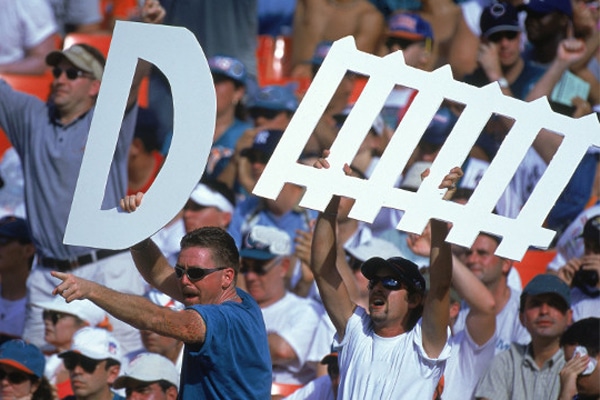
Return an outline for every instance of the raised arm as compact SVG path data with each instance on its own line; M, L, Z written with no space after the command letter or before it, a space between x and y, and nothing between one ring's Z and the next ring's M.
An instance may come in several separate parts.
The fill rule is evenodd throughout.
M139 272L147 282L162 292L179 301L183 301L183 294L174 270L155 243L149 237L143 241L131 247L130 250L132 257ZM124 211L133 212L141 205L143 198L143 193L139 192L135 195L127 196L121 200L120 206Z
M204 343L206 332L206 326L201 316L196 312L191 310L175 311L168 308L155 305L144 297L118 292L96 283L70 274L53 271L51 275L63 281L53 290L53 295L61 295L67 302L76 301L80 299L88 299L118 319L127 323L141 330L150 330L161 335L172 337L187 343Z
M428 355L434 358L439 356L447 341L447 333L449 322L449 294L452 277L452 256L450 244L444 242L449 229L445 221L431 220L430 284L430 288L426 297L423 311L422 322L423 346ZM438 187L441 189L448 189L444 196L444 200L450 200L456 189L456 184L463 174L459 167L454 167ZM428 176L428 170L423 176Z
M311 267L321 298L330 318L336 329L339 339L343 338L348 320L354 311L355 305L351 300L348 290L337 268L336 262L337 256L337 211L339 203L339 197L335 196L331 201L323 213L318 216L314 232L311 253Z
M452 282L453 286L461 297L466 301L469 306L470 310L466 318L466 328L469 334L476 344L480 346L488 342L494 335L496 328L495 301L492 294L474 274L457 258L453 256L453 269Z

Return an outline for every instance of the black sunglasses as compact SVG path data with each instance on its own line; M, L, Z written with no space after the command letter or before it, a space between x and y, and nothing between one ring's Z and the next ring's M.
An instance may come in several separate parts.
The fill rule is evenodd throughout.
M70 356L64 356L63 361L64 365L67 370L72 371L79 365L86 373L91 374L95 371L98 365L102 360L96 360L83 356L78 356L72 355Z
M491 42L496 43L500 42L503 38L505 38L509 40L513 40L517 37L518 33L519 32L513 31L502 31L491 34L487 39Z
M207 269L194 267L190 268L185 268L179 265L177 265L174 267L177 278L181 279L183 277L184 273L190 281L193 282L201 280L206 276L214 272L225 269L226 267L209 268Z
M394 278L390 277L373 277L369 282L368 286L369 290L373 289L378 282L381 282L382 286L386 289L390 290L395 291L399 290L403 288L402 283L398 280Z
M260 276L266 275L277 263L276 261L277 257L276 258L268 260L263 261L254 259L248 259L242 258L241 262L240 271L241 274L246 274L252 272Z
M54 311L50 310L44 310L43 313L43 319L45 320L50 319L55 326L59 320L66 317L74 315Z
M53 75L55 79L57 79L61 76L63 72L65 72L68 79L70 80L74 80L80 77L87 77L86 75L87 73L78 69L74 68L60 69L62 68L56 67L52 69L52 75Z
M278 116L284 110L276 110L260 107L254 107L249 109L249 113L253 120L262 117L266 119L271 120Z
M266 164L267 164L270 159L270 155L267 154L262 151L258 150L255 150L248 152L245 156L251 164L257 163Z
M0 236L0 246L4 246L17 240L17 239L9 237L4 236Z
M24 372L18 371L8 372L3 369L0 369L0 381L7 379L10 383L15 384L19 384L32 379L32 376Z

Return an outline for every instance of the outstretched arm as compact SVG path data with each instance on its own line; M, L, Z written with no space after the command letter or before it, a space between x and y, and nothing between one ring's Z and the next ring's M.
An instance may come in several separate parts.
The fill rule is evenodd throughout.
M447 341L447 331L449 323L449 293L452 276L452 256L450 243L444 242L449 229L445 221L431 220L431 239L430 268L430 288L426 297L424 307L422 319L423 346L428 355L433 358L438 357L443 349ZM456 184L463 174L459 167L454 167L438 187L442 189L448 189L444 196L444 200L450 200L456 189ZM423 176L428 176L428 169Z
M175 311L165 307L158 306L143 297L118 292L96 283L70 274L53 271L51 275L63 281L52 291L53 296L59 294L68 302L84 299L88 299L115 317L141 330L150 330L162 335L172 337L187 343L204 343L206 332L206 326L201 316L196 312L191 310Z

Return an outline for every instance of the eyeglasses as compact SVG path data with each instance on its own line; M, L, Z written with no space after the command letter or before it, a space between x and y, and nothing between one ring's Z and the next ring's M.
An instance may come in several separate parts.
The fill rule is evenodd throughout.
M240 271L241 274L247 274L253 272L260 276L264 276L278 264L281 258L282 257L276 257L272 259L264 261L253 259L242 258L241 262Z
M252 119L257 120L256 119L261 117L270 120L274 119L278 115L282 112L284 111L282 110L276 110L260 107L254 107L249 109L249 113L252 118Z
M74 315L54 311L50 310L44 310L43 313L43 319L45 320L50 319L55 326L59 320L69 316L73 316Z
M63 72L65 72L68 79L71 80L76 80L77 78L84 77L89 77L86 72L73 68L62 69L58 67L56 67L52 69L52 75L53 75L55 79L57 79L61 76Z
M3 369L0 369L0 381L7 379L10 383L15 384L19 384L24 382L27 380L31 380L31 375L27 374L23 372L19 371L8 372Z
M208 275L214 272L225 269L227 267L207 268L209 269L193 267L187 269L179 265L177 265L174 267L177 278L180 279L183 277L184 273L190 281L193 282L201 280Z
M396 279L391 277L373 277L369 282L368 286L369 290L373 289L377 284L377 283L381 282L382 286L386 289L390 290L395 291L399 290L403 288L402 283Z
M99 363L104 360L97 360L93 359L83 356L76 356L72 355L70 356L64 356L63 361L64 365L67 370L72 371L79 365L86 373L91 374L95 371Z
M500 41L504 38L505 38L512 41L513 40L517 37L518 33L519 32L513 31L502 31L491 34L488 38L488 41L495 43L501 42Z
M267 164L270 159L270 155L266 154L262 151L258 150L253 150L246 154L245 156L251 164L258 163L263 164Z

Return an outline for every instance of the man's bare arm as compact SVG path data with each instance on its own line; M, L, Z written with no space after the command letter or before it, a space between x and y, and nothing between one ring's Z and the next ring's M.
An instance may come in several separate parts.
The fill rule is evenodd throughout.
M187 343L203 343L206 335L206 326L200 314L191 310L175 311L165 307L158 306L143 297L119 292L85 279L70 274L53 271L51 275L63 281L52 291L54 295L60 294L67 302L76 301L80 299L88 299L118 319L142 330L150 330L162 335L172 337Z

